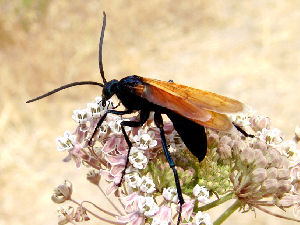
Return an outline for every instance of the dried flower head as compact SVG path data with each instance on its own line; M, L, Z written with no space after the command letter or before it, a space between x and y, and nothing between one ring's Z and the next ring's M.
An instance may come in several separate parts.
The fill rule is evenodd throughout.
M72 185L69 181L65 181L64 184L57 186L54 190L54 192L51 198L55 203L62 203L66 201L71 199L72 191Z

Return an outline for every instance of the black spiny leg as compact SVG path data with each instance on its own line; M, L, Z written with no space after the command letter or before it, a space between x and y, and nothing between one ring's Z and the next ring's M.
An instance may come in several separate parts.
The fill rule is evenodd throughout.
M242 133L245 137L249 137L254 138L255 136L251 134L249 134L245 131L239 126L233 123L233 124L238 131Z
M126 161L124 170L123 170L120 182L118 186L120 186L122 182L123 176L125 175L125 171L127 167L129 160L130 151L132 146L132 143L131 143L127 134L124 127L126 126L131 127L139 127L141 126L148 120L150 111L141 111L140 114L140 121L122 121L120 125L121 125L122 132L126 141L127 144L129 148Z
M160 113L155 113L154 116L154 120L157 127L159 128L161 137L162 144L166 157L171 169L173 170L177 192L179 200L180 207L178 217L177 225L179 225L181 219L182 207L183 203L184 205L184 200L182 194L181 188L177 171L173 160L167 147L165 135L163 127L163 121L162 117Z
M132 113L132 110L118 111L112 110L108 110L100 119L97 124L97 125L94 130L93 134L90 140L89 141L89 146L91 146L91 142L94 137L95 134L100 126L101 126L105 119L108 113L110 113L118 115L123 115Z
M122 176L120 182L118 186L120 186L122 182L123 177L129 161L130 150L131 150L132 145L126 132L124 127L126 126L131 127L140 127L148 120L150 111L141 111L140 114L140 121L122 121L120 125L121 125L121 129L124 136L126 142L129 148L126 161L125 167L122 173ZM120 115L131 114L132 112L132 110L119 111L113 110L108 110L101 118L97 124L97 125L90 141L89 144L93 138L97 130L102 124L106 117L108 113L111 113L116 115Z

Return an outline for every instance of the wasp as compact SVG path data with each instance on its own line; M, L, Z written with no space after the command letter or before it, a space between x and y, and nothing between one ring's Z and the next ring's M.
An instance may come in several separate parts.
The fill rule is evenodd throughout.
M104 35L106 24L106 15L103 11L103 21L99 44L99 70L104 84L92 81L86 81L76 82L64 85L45 94L30 100L27 103L33 102L70 87L81 85L96 85L102 87L102 105L105 106L107 101L115 94L126 109L124 111L108 110L100 119L95 129L94 134L101 125L108 114L124 115L139 111L139 121L121 121L121 129L129 149L126 164L123 172L123 176L128 163L130 151L132 144L124 128L125 127L139 127L146 123L151 112L154 112L154 122L160 132L162 146L167 160L173 172L179 201L178 225L180 223L182 208L184 201L177 171L173 160L169 151L165 135L162 114L165 114L172 121L174 128L178 133L186 146L193 155L197 157L200 163L204 159L207 151L207 140L205 127L224 132L230 132L234 127L245 136L250 137L254 137L248 134L240 127L232 123L232 122L226 114L241 112L244 108L244 104L236 100L207 91L201 90L175 83L171 80L167 82L143 77L137 75L133 75L125 77L119 81L115 79L106 82L102 60L102 50Z

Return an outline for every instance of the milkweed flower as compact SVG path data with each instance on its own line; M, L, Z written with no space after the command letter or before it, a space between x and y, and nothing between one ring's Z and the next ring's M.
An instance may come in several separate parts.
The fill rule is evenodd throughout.
M56 141L58 145L57 150L59 151L63 151L72 149L76 143L76 135L73 135L69 132L71 131L65 131L64 136L62 137L58 137L56 140Z
M212 225L212 223L210 219L210 217L208 213L203 213L200 211L198 212L197 213L193 221L193 224L198 225Z
M74 121L80 124L86 124L88 121L88 117L90 117L89 112L87 109L76 109L78 110L74 110L73 113L72 117Z
M129 157L129 161L132 165L135 168L140 169L144 169L146 166L148 162L148 161L147 157L143 154L143 151L135 147L132 147L130 153Z
M174 187L167 187L169 188L164 188L163 191L162 196L163 194L163 196L166 201L170 201L174 203L177 203L178 202L178 198L177 191Z
M125 126L124 129L132 145L130 151L121 127L122 121L139 121L139 115L124 117L108 114L102 124L98 124L103 115L110 109L114 109L114 104L110 100L103 106L101 97L97 97L95 101L87 104L87 108L74 110L72 117L77 126L73 132L66 131L63 136L56 139L59 151L68 153L64 160L66 162L73 160L77 168L84 167L91 169L87 175L87 180L98 187L108 200L109 204L115 209L116 214L105 209L106 205L88 201L79 202L73 199L71 182L59 186L55 189L52 199L55 203L70 201L78 205L77 210L59 210L59 224L65 224L71 222L84 221L89 220L92 215L97 219L117 224L131 223L135 225L150 224L174 224L180 209L177 191L173 173L165 157L161 142L160 132L153 122L153 114L143 126L133 128ZM182 224L195 225L208 225L212 224L210 217L206 211L230 199L236 199L234 205L221 215L214 223L219 225L229 215L239 208L246 212L252 209L262 210L273 215L265 206L272 206L285 209L293 206L294 216L300 216L300 157L298 153L299 129L295 129L295 138L291 140L285 140L280 130L272 127L270 118L259 115L252 109L246 113L231 114L230 117L234 123L253 136L246 137L240 132L234 129L227 133L206 128L207 142L207 153L205 159L201 162L188 150L170 121L164 121L164 129L169 151L176 166L185 202L182 206ZM90 211L84 204L88 204L107 214L111 219L103 218L97 213ZM116 204L111 198L117 198L120 204ZM297 221L297 218L287 218Z
M145 192L149 194L154 192L156 190L155 185L152 179L149 178L145 176L144 175L141 179L141 181L140 179L138 183L139 189L143 192Z
M193 195L198 198L196 199L201 203L206 204L204 203L209 203L209 192L205 187L201 186L200 187L198 183L194 188L193 191Z

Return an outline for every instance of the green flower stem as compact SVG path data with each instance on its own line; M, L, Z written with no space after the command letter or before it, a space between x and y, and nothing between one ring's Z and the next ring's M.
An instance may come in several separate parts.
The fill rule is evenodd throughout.
M219 205L233 198L234 194L233 192L230 193L222 197L221 198L214 201L201 207L197 207L199 208L193 211L206 211Z
M242 203L240 202L242 201L236 200L233 205L228 208L213 224L214 225L219 225L223 223L234 211L241 207Z

